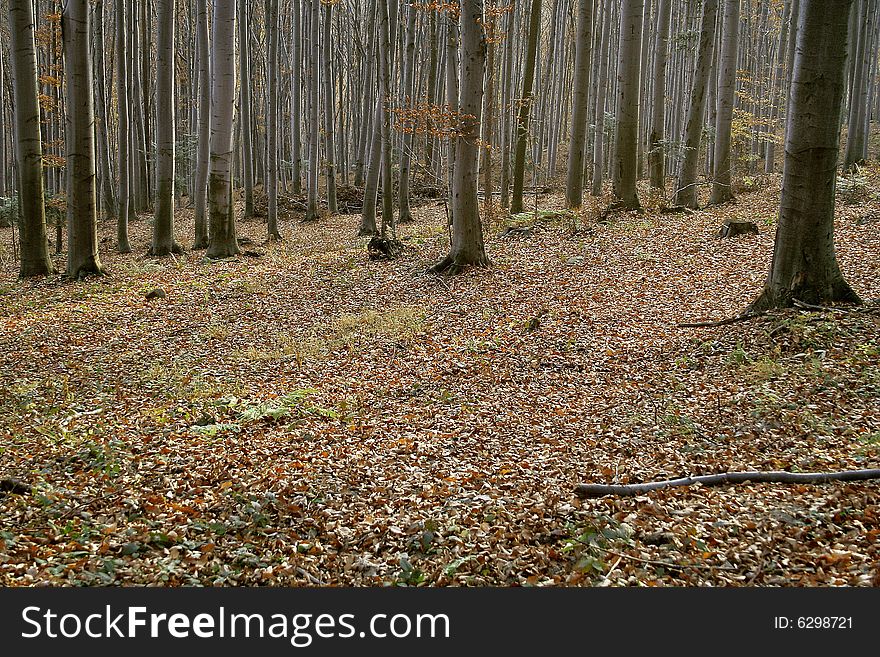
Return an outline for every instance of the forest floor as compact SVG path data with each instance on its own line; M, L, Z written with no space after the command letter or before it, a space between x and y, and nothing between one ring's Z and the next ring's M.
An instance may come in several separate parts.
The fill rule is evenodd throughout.
M428 204L399 232L408 247L397 262L371 261L355 231L357 216L337 216L311 226L285 220L282 242L263 245L265 227L259 220L239 225L261 256L206 263L201 251L163 260L147 256L149 221L132 224L133 255L113 254L113 225L101 225L102 258L111 276L72 283L59 278L17 282L9 229L0 232L0 479L16 490L0 491L0 585L675 585L880 585L880 482L675 488L635 497L578 500L576 483L627 483L738 470L823 471L880 467L880 166L871 166L859 204L838 204L837 250L845 275L867 304L861 312L781 312L721 328L679 328L676 323L732 317L757 296L769 267L779 190L779 177L758 181L734 203L693 214L621 214L606 225L544 214L530 233L502 236L502 221L486 225L492 267L443 280L423 273L449 246L442 205ZM754 220L761 233L725 240L715 238L727 218ZM178 214L178 236L192 235L191 212ZM540 209L560 208L559 196L541 196ZM165 290L166 298L146 300L153 287Z

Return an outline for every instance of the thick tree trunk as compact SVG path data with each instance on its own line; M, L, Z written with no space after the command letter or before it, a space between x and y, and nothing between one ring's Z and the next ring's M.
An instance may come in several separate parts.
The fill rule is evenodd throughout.
M725 0L722 43L719 64L718 105L715 129L715 140L713 181L710 204L720 204L733 199L732 178L733 161L732 156L732 123L736 89L736 80L739 46L740 0Z
M173 253L182 253L182 248L174 241L174 199L175 177L175 104L174 95L175 33L175 0L158 0L158 25L156 83L156 100L155 104L157 149L156 170L156 195L151 253L155 256L164 256Z
M208 244L207 187L210 162L211 114L211 65L209 37L208 0L198 0L197 23L197 53L199 65L198 132L197 160L194 185L195 223L195 232L194 249L206 249Z
M35 40L35 22L31 0L9 0L10 53L13 76L14 122L14 144L16 164L19 182L20 238L21 255L20 276L25 277L51 274L55 270L49 257L46 227L41 132Z
M461 28L461 83L458 104L462 119L456 142L456 160L454 169L452 247L448 256L431 268L433 273L452 274L457 273L467 266L489 266L489 261L485 252L478 202L479 144L486 51L486 40L484 28L483 0L461 0L460 24Z
M566 185L566 202L568 207L572 209L580 208L583 200L584 171L590 83L593 12L594 0L579 0L577 22L573 99Z
M624 0L621 8L620 27L621 38L617 66L618 86L616 124L612 173L613 192L621 208L636 209L640 207L636 186L637 176L637 150L639 134L640 51L642 35L642 23L644 7L644 0Z
M89 44L89 18L88 0L67 0L62 18L68 114L66 125L67 207L68 241L67 276L75 280L89 274L102 274L103 270L98 253L97 226L97 206L93 90L93 82Z
M813 304L828 304L836 302L861 302L840 271L834 248L834 208L840 133L839 129L845 86L849 0L830 3L823 0L801 0L796 54L791 92L780 212L770 273L764 290L748 311L752 313L791 305L794 299Z
M701 148L701 137L703 132L706 103L715 38L718 0L705 0L703 7L703 14L697 62L692 85L684 137L685 143L684 157L679 176L674 204L694 209L698 208L697 180Z
M208 183L208 200L211 229L207 257L216 259L230 257L239 253L235 225L235 218L232 203L232 179L234 116L236 83L235 50L236 0L213 0L212 70L213 69L210 167Z

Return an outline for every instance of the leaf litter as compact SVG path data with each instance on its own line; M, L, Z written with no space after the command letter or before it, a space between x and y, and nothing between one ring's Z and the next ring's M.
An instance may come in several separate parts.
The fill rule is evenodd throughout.
M780 311L752 321L713 329L681 329L676 323L734 316L758 293L769 265L779 189L776 177L765 190L742 194L737 203L690 214L621 214L602 224L560 212L562 198L545 194L532 231L507 240L504 221L486 222L492 267L445 280L423 274L449 248L443 205L424 205L398 233L407 247L396 262L370 261L353 216L335 216L313 226L284 221L285 241L264 245L265 257L206 263L197 251L172 260L148 257L148 222L132 224L133 255L111 253L113 226L100 225L109 277L73 284L55 278L19 283L14 262L3 262L0 279L0 478L25 485L0 494L0 585L56 585L655 586L880 585L880 486L873 482L668 489L633 498L576 499L576 483L627 483L736 470L764 469L806 471L878 467L880 459L880 268L877 226L864 218L880 214L880 168L866 169L873 196L860 205L839 205L837 220L838 256L850 282L868 302L862 313ZM726 218L758 222L760 234L717 241L717 229ZM240 223L240 234L262 244L264 224ZM192 213L178 215L179 235L191 233ZM144 299L152 289L164 290L166 298Z

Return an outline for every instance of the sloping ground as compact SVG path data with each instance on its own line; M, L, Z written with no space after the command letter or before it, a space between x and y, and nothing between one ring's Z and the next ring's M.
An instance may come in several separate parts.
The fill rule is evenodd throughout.
M101 226L110 277L78 283L16 282L13 262L0 272L0 476L32 485L31 494L0 493L0 583L8 585L72 584L345 585L880 585L880 482L791 486L763 484L656 491L644 497L579 501L572 492L577 482L624 483L744 469L815 471L880 467L880 304L870 302L864 312L808 313L793 310L718 329L682 329L676 323L733 316L757 294L769 265L778 188L742 194L737 204L691 215L623 215L605 227L582 217L576 234L565 220L539 222L532 235L500 237L500 225L490 226L491 269L444 280L422 275L448 245L443 206L425 206L400 233L410 247L397 262L369 262L353 217L336 217L315 226L284 223L285 242L259 247L266 256L207 264L199 253L161 261L146 256L148 223L133 226L135 255L110 254L113 226ZM880 298L880 171L874 167L862 204L839 207L839 258L851 284L867 300ZM757 221L761 234L720 241L714 237L724 218ZM264 227L250 222L240 233L262 243ZM191 234L191 217L180 213L178 234ZM147 302L144 294L161 287L168 297ZM559 205L556 197L540 199L542 210Z

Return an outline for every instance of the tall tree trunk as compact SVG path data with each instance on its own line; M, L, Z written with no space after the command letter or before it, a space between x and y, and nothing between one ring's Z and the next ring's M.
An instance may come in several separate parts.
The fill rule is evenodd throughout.
M671 16L671 0L659 0L655 46L655 53L653 83L653 109L648 156L651 188L665 190L665 158L666 84L667 56Z
M319 125L319 91L320 77L319 73L320 57L320 6L321 0L310 0L311 4L309 46L310 44L310 64L311 76L309 90L310 95L309 106L309 130L310 134L309 151L308 191L306 221L313 222L319 220L318 207L318 188L320 164Z
M301 137L302 115L302 54L303 30L302 9L300 0L292 0L291 12L293 24L291 78L291 102L292 172L292 189L294 195L302 195L302 142Z
M784 165L782 197L772 263L765 288L749 310L753 312L791 305L794 298L808 303L861 302L844 278L837 262L834 244L834 212L840 132L839 128L845 88L845 67L847 56L848 9L851 1L801 0Z
M532 89L534 81L537 52L537 46L540 30L541 0L531 0L531 8L528 38L526 46L526 59L523 74L523 84L516 127L516 146L513 173L513 190L511 204L511 212L515 214L523 212L524 206L523 202L525 163L532 99Z
M232 180L233 146L236 75L235 58L236 0L213 0L212 71L213 69L210 167L208 183L208 201L211 230L207 257L216 259L234 256L240 251L237 241L234 210L232 204Z
M156 113L156 137L157 141L156 176L156 194L151 255L161 256L182 252L181 247L174 240L174 196L176 163L175 158L175 91L174 87L175 41L175 0L158 0L158 24L155 109Z
M62 16L62 22L68 110L66 126L67 203L68 244L67 276L75 280L87 274L102 274L103 270L98 253L97 228L97 208L93 89L93 81L89 43L89 19L88 0L67 0Z
M868 101L869 75L871 64L871 58L877 55L867 46L873 32L874 8L868 0L859 0L858 34L852 34L850 38L858 43L855 49L855 67L851 85L852 89L850 109L847 130L847 141L843 165L845 169L851 169L853 165L863 163L866 158L867 134L865 117L868 110Z
M635 209L640 207L636 186L637 174L637 150L639 131L640 54L644 5L644 0L624 0L621 7L620 28L621 39L617 65L617 103L616 126L612 174L613 192L620 206L629 209Z
M117 217L117 212L109 145L106 98L104 44L104 7L103 0L96 0L92 8L93 14L92 24L95 48L93 48L95 77L96 113L96 134L101 202L103 207L104 215L109 218Z
M460 0L461 48L460 93L458 103L461 118L460 127L456 140L456 162L454 167L452 248L449 255L430 269L433 273L455 274L467 266L486 266L490 264L485 252L478 202L479 144L486 51L486 38L484 26L483 0Z
M572 117L569 147L569 154L566 187L566 202L568 207L573 209L580 208L583 200L584 170L590 82L593 11L594 0L579 0L576 39L576 57L575 62Z
M713 180L710 204L719 204L734 199L732 187L732 121L736 90L736 79L738 59L740 8L740 0L725 0L722 43L719 64L718 105L715 129L715 146Z
M326 3L325 7L322 67L323 69L325 145L327 199L328 209L331 214L336 214L338 210L337 203L337 189L334 134L335 110L335 95L334 91L335 83L332 64L331 33L333 3Z
M392 181L392 146L391 123L391 40L387 0L378 0L377 7L379 16L378 21L380 103L382 107L381 114L380 137L381 141L381 158L380 171L382 186L382 214L380 236L383 240L388 239L388 234L394 235L394 224Z
M270 241L281 239L278 224L278 192L279 164L278 139L279 121L279 95L280 97L278 64L279 56L279 35L280 29L278 7L278 0L267 0L265 10L266 25L269 51L268 74L268 96L269 108L267 120L267 157L266 187L268 199L267 236Z
M199 65L198 132L197 161L194 186L195 220L195 232L194 249L206 249L208 245L207 188L210 163L211 117L211 67L208 8L208 0L196 0L198 4L197 23L197 54Z
M14 149L19 182L18 189L20 219L20 240L21 252L20 277L26 277L52 274L54 267L49 257L46 228L42 149L35 40L35 22L31 0L9 0L10 53L13 76L14 124Z
M417 11L410 0L406 5L407 17L406 40L403 56L403 102L408 106L414 105L415 90L414 85L414 69L416 26ZM414 140L412 132L406 132L403 137L403 146L400 158L399 187L399 212L398 219L399 223L407 223L413 221L410 206L410 185L412 152Z
M767 145L765 157L765 173L772 173L776 172L776 144L782 101L785 89L785 70L786 56L788 48L789 26L792 22L797 20L796 16L792 17L791 6L791 0L786 0L782 18L776 60L775 82L772 94L772 102L770 122L771 135Z
M130 185L132 165L130 159L131 132L129 106L129 59L125 0L116 0L115 9L116 75L117 107L117 148L118 198L119 210L117 218L117 250L121 253L131 253L128 228L130 215L133 210Z
M703 4L703 13L696 69L694 73L684 138L685 142L684 158L679 175L674 204L694 209L698 207L697 178L701 148L701 138L703 130L710 71L714 47L718 0L705 0Z
M250 31L250 3L245 0L240 0L238 25L239 37L239 56L240 76L242 81L239 100L240 106L241 143L243 152L241 156L242 178L242 185L244 189L244 218L248 219L254 217L254 193L255 175L254 171L255 151L253 140L253 120L252 116L253 106L252 90L253 84L251 64Z
M602 192L605 163L604 155L605 145L605 133L606 97L608 82L609 54L611 34L611 18L612 0L606 0L603 12L603 26L599 56L600 61L597 84L595 133L593 159L592 196L600 196Z

